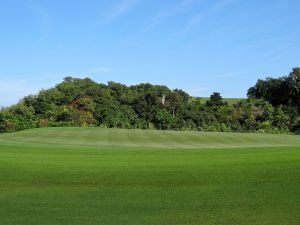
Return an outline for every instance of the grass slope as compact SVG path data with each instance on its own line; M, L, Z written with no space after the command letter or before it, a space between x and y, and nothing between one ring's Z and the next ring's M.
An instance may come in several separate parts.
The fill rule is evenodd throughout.
M80 225L92 225L97 224L114 225L125 224L136 225L140 224L189 225L197 224L212 225L234 224L245 225L299 225L300 197L300 137L289 135L273 135L187 132L140 130L129 130L86 128L52 128L28 130L16 133L0 135L0 214L1 224L10 225Z
M245 98L223 98L223 102L224 101L228 102L229 105L232 105L242 100L245 100ZM192 101L196 100L200 100L201 103L204 104L211 98L207 97L192 97Z

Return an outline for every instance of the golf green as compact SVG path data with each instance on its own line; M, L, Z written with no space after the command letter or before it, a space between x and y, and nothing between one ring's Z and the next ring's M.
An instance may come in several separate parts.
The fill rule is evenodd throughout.
M89 128L42 128L7 134L0 134L0 225L117 225L121 224L140 225L290 225L300 225L300 136L288 135L219 133L176 131L134 130Z

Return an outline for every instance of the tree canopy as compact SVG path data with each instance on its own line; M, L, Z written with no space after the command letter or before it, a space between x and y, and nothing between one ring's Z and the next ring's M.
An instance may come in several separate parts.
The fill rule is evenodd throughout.
M258 80L256 84L248 90L248 99L237 101L233 106L226 103L219 92L214 92L205 104L200 101L191 97L182 90L172 90L165 86L146 83L129 86L114 82L109 82L105 84L98 83L88 78L83 79L68 77L54 87L46 90L42 90L36 95L25 96L18 104L0 110L0 132L11 132L31 128L54 126L94 126L114 128L124 128L189 130L212 131L257 132L279 133L300 132L299 112L300 98L300 68L295 68L289 75L278 79L270 78L263 80Z
M291 73L287 76L276 78L268 78L265 80L258 80L256 84L248 90L248 98L261 98L265 100L270 102L272 105L277 106L282 105L287 106L300 107L300 68L294 68Z

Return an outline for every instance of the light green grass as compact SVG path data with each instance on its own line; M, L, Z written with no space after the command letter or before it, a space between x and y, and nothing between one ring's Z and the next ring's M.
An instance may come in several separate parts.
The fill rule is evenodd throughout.
M228 225L298 225L300 220L300 136L287 135L212 133L164 131L103 129L95 128L52 128L50 129L37 129L0 135L0 224L7 225L115 225L123 224L138 225L162 224L167 225Z
M242 100L245 100L245 98L223 98L224 103L225 101L230 105L232 105ZM192 101L196 100L200 100L201 103L204 104L211 98L207 97L192 97Z

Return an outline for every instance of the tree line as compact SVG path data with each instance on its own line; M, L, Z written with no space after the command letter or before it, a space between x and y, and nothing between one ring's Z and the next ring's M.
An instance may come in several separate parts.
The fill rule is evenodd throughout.
M220 93L214 92L206 103L201 103L200 98L193 98L183 91L178 89L172 90L165 86L146 83L130 86L110 81L106 84L97 83L89 78L82 79L70 77L64 78L63 82L50 89L42 90L36 95L25 96L18 104L0 110L0 132L12 132L26 129L42 127L92 127L154 129L193 130L205 131L236 132L288 133L300 133L300 68L296 68L287 76L276 78L268 78L264 80L258 80L256 84L248 90L248 98L238 101L234 104L229 104L221 98Z

